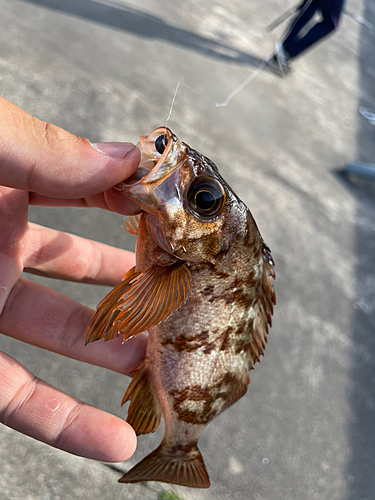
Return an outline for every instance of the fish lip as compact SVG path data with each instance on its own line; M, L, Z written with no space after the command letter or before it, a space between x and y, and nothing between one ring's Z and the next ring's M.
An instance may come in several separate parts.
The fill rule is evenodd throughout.
M129 177L124 181L123 181L115 186L115 189L117 189L122 191L122 187L125 186L131 186L135 184L136 182L140 182L142 178L150 172L151 171L141 166L139 166L135 172Z
M176 159L176 154L172 154L171 162L167 160L172 150L175 150L178 139L167 127L159 127L149 134L141 137L137 146L141 152L141 161L136 171L127 179L116 185L115 188L121 191L126 195L127 191L136 185L138 187L142 186L145 192L149 194L165 180L178 167L179 163ZM153 146L156 138L162 135L167 135L167 144L162 154L158 153Z

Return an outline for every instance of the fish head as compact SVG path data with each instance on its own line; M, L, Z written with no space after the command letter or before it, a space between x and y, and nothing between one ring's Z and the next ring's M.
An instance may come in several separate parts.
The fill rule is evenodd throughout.
M215 264L219 256L227 251L239 232L246 230L247 209L220 175L215 164L180 140L166 127L161 127L142 137L137 145L141 152L141 161L139 167L133 176L116 186L124 195L139 205L141 209L149 214L146 219L148 232L155 243L161 248L176 258L189 262L210 262Z

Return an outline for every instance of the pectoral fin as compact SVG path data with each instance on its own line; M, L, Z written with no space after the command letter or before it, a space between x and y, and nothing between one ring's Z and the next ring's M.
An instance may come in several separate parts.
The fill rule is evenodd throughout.
M161 420L161 412L153 394L148 366L148 361L146 357L136 368L136 373L129 385L122 401L122 405L129 400L131 401L128 411L127 421L133 428L137 435L155 432L159 425Z
M126 275L126 279L109 293L98 306L97 311L90 324L86 336L86 344L104 337L106 341L117 337L120 333L124 335L124 342L131 337L152 327L166 319L186 301L191 285L191 274L186 264L179 263L172 266L156 266L141 273L136 273L134 269Z
M124 219L124 226L122 226L124 230L131 234L136 235L138 234L138 229L140 221L141 215L137 215L133 216L126 216Z

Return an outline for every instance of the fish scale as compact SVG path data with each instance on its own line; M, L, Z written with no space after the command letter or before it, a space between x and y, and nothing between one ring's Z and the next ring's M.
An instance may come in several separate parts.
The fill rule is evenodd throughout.
M141 207L141 216L126 223L125 229L137 234L136 265L123 280L100 304L87 332L87 343L104 337L106 341L123 334L124 341L148 328L149 336L146 356L138 366L122 402L130 401L127 420L139 435L154 432L164 418L164 432L161 444L121 478L119 482L161 481L193 487L209 487L210 481L198 444L200 436L207 425L246 393L249 382L248 372L263 355L275 299L272 281L275 277L270 250L264 242L249 210L224 180L213 162L179 140L169 129L162 127L140 138L141 164L135 175L116 187Z

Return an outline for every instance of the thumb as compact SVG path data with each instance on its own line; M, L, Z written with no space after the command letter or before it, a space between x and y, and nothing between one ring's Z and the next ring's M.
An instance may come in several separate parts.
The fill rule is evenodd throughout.
M140 159L140 151L132 143L107 143L92 145L87 139L76 136L58 127L38 119L6 100L0 97L0 185L31 191L48 196L71 199L87 197L107 190L130 176L137 169Z

